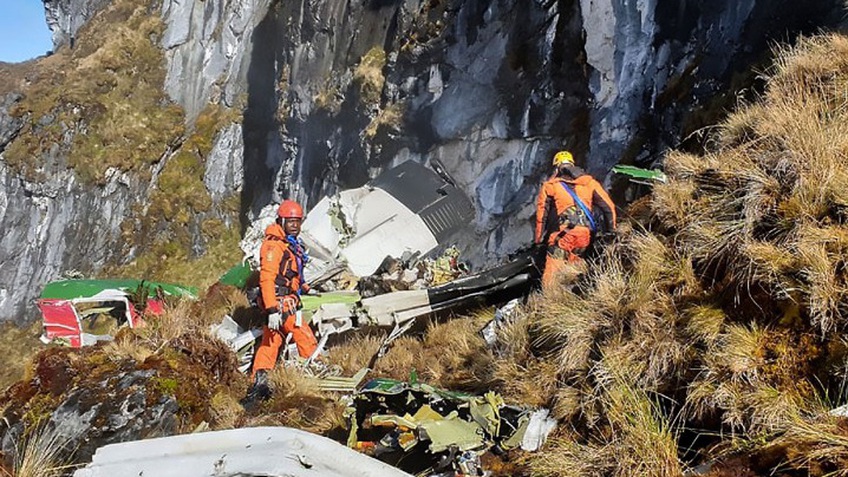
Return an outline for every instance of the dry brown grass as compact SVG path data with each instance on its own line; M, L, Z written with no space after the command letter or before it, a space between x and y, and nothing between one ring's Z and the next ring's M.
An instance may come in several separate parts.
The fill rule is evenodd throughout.
M212 418L211 427L216 430L237 428L243 418L245 413L244 409L235 396L228 392L219 391L212 398L210 402L210 411Z
M0 347L3 351L0 363L0 390L4 389L14 383L24 378L28 366L34 356L44 346L38 339L42 329L40 320L25 327L19 327L11 323L6 323L0 326Z
M378 359L371 375L408 381L413 370L420 381L444 388L474 392L487 390L492 380L493 364L493 355L488 351L479 331L493 316L491 310L430 324L421 336L409 335L400 337L392 343L386 355ZM342 343L331 348L328 358L328 363L340 366L347 375L351 375L369 364L385 338L385 333L355 335Z
M59 477L65 474L74 467L69 465L70 459L69 454L71 450L66 448L67 444L67 438L53 428L46 425L40 425L31 429L21 438L20 442L15 444L15 457L13 465L13 472L9 477Z
M161 19L148 13L146 5L136 0L122 0L109 4L80 30L74 50L63 47L53 55L37 62L49 63L52 67L43 69L24 90L25 96L16 113L28 117L21 135L10 144L4 155L12 166L30 175L36 174L43 153L55 145L63 145L69 164L84 181L103 183L108 167L116 167L121 170L135 170L159 160L170 144L180 137L184 128L181 108L167 102L162 89L165 74L164 56L156 41L164 29ZM69 148L63 138L65 126L78 124L85 129L86 134L77 134ZM52 115L54 120L45 126L38 122Z
M271 399L261 405L259 409L245 418L243 424L248 427L272 425L293 427L320 434L326 434L332 430L344 428L345 422L343 414L346 405L335 395L321 392L313 378L298 368L278 366L270 373L269 378L273 392Z
M779 294L800 293L805 312L824 333L845 323L848 316L842 303L848 292L845 275L838 266L846 248L845 214L848 180L848 97L845 93L848 73L843 55L848 40L836 34L801 40L798 46L781 50L766 91L760 103L748 106L731 116L721 129L717 149L703 156L673 153L666 158L666 168L671 180L655 189L653 205L656 216L668 227L677 232L677 240L686 245L700 264L700 273L714 273L713 279L729 275L740 293L757 282Z
M401 127L403 118L406 110L405 104L401 103L394 103L384 108L381 108L377 114L370 122L363 131L364 138L373 139L377 134L380 129L387 129L391 131L398 131Z
M625 356L605 356L597 365L593 372L598 379L599 393L599 404L603 409L603 419L597 425L598 433L590 436L588 441L578 434L565 435L555 438L549 447L530 459L534 475L567 476L598 476L602 475L625 476L682 476L682 466L678 459L677 433L669 419L655 402L637 385L628 376L636 364Z
M383 69L386 64L387 58L385 50L379 46L375 46L368 51L361 59L354 71L354 80L360 85L360 94L362 102L368 105L379 105L385 80Z
M848 431L846 419L827 415L821 415L815 418L805 418L796 416L784 434L779 438L775 444L785 446L788 450L788 466L792 468L807 471L811 475L825 475L837 477L848 476Z

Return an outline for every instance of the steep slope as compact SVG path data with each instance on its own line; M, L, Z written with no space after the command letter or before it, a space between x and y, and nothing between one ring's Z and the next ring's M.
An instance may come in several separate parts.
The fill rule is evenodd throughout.
M500 390L508 401L549 407L560 422L557 433L540 454L510 454L511 461L495 475L595 476L600 475L678 476L691 467L698 475L797 476L845 475L848 464L848 418L829 411L848 402L845 387L848 352L843 336L848 325L848 280L844 258L848 243L848 174L848 143L845 129L848 118L848 37L834 35L811 38L781 51L760 101L743 106L716 129L709 152L699 155L674 152L665 159L669 183L656 187L650 199L634 206L616 242L561 281L562 286L531 297L512 322L500 330L498 344L488 350L477 332L488 316L478 315L429 327L423 336L403 336L377 364L374 374L404 379L413 368L422 380L455 390ZM109 406L97 407L87 420L75 397L90 389L111 390L126 378L126 393L147 395L146 406L137 410L137 436L150 435L145 412L171 402L169 432L186 432L204 421L216 428L263 424L294 425L333 435L341 427L339 402L317 391L297 370L277 370L275 398L251 413L234 403L247 386L245 378L229 374L229 355L203 333L211 318L225 311L246 313L246 302L238 292L217 289L199 304L181 303L148 328L124 333L116 343L77 354L53 349L39 355L31 377L6 391L4 415L12 430L4 431L3 450L7 458L15 454L10 443L22 432L37 428L38 418L58 425L73 409L76 421L110 420ZM380 337L358 335L332 349L329 361L349 374L361 368L380 346ZM62 435L73 442L89 435L62 428ZM93 427L99 443L115 438Z
M187 127L182 108L168 100L163 90L165 75L164 55L158 44L165 26L157 15L152 15L147 2L124 0L111 3L77 32L73 47L64 46L51 56L21 65L5 65L0 123L8 126L0 145L0 226L5 231L0 239L0 304L3 320L20 320L34 315L31 299L39 293L41 284L71 269L88 275L109 265L123 267L123 273L203 282L202 275L176 276L163 272L162 266L186 263L224 241L232 254L208 258L220 262L202 272L211 275L224 270L236 257L238 197L223 190L213 198L204 183L207 156L215 157L214 139L222 124L232 122L225 109L211 104Z
M402 161L440 159L477 205L477 218L457 241L468 248L467 257L479 263L498 258L529 241L530 202L551 151L566 146L576 151L600 178L615 161L652 161L658 151L703 125L711 98L765 51L769 39L791 39L799 31L828 26L840 2L831 0L803 4L786 1L686 2L675 7L654 2L578 2L574 0L525 3L507 0L371 2L320 0L306 2L197 0L188 1L94 0L53 0L44 2L56 45L56 54L30 65L2 67L23 81L3 82L12 94L0 100L0 202L4 203L0 226L9 232L0 244L0 320L32 318L31 300L43 283L72 268L90 275L108 266L138 264L122 272L166 278L158 263L180 261L185 270L222 235L232 242L235 213L242 229L262 206L288 195L310 203L339 187L358 186L382 168Z
M716 475L846 475L846 420L828 412L845 403L845 372L848 354L842 337L848 324L845 306L848 290L844 264L848 227L845 219L848 147L845 139L848 69L848 38L828 36L802 41L798 47L781 51L761 101L742 107L718 128L708 154L671 153L665 162L670 181L655 188L649 207L651 217L606 250L590 267L589 274L564 288L533 299L523 318L504 334L505 350L501 375L512 390L549 381L542 396L574 430L562 433L551 449L530 464L541 475L680 475L688 464L711 464L700 471ZM555 363L552 369L532 365L541 362Z

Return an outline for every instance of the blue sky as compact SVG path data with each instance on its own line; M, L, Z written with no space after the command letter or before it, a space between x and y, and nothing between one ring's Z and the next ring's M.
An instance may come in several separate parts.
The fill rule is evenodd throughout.
M0 61L9 62L18 62L30 59L44 54L52 48L50 33L45 20L43 4L41 0L0 0L0 51Z

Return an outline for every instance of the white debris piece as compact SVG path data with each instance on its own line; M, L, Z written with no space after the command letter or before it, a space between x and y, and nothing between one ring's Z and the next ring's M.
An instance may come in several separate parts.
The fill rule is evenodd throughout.
M355 276L366 276L374 273L386 256L401 257L405 252L425 254L438 246L438 242L421 218L390 194L378 188L364 187L341 192L337 198L323 198L308 214L303 224L301 237L315 259L344 263ZM333 226L334 215L329 212L335 199L340 211L335 214L336 220L341 215L353 234L347 235Z
M533 452L539 450L542 446L551 432L557 427L557 421L553 418L549 416L549 410L544 408L536 411L532 414L526 431L523 438L521 445L522 450Z
M516 310L521 301L517 298L510 301L503 306L497 309L494 317L480 332L487 344L491 347L497 343L497 331L503 326L511 321Z
M253 344L256 339L262 335L262 330L258 328L250 330L243 330L229 315L225 315L220 324L211 326L210 329L213 334L226 343L231 350L239 357L239 371L245 373L250 367L253 356Z
M134 477L141 476L172 477L245 476L338 477L411 477L411 475L377 460L358 453L330 439L303 431L284 427L257 427L191 434L107 445L96 450L92 463L74 473L73 477Z

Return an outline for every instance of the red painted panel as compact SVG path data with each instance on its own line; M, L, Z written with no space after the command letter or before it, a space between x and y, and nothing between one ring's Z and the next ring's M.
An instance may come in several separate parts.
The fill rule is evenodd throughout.
M71 302L66 300L58 300L40 299L37 304L42 313L45 335L48 339L63 338L68 339L72 347L81 347L81 328Z

